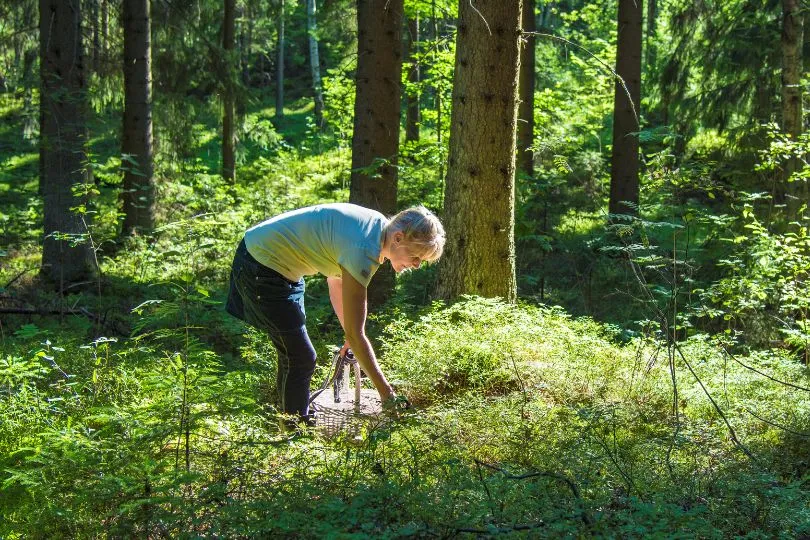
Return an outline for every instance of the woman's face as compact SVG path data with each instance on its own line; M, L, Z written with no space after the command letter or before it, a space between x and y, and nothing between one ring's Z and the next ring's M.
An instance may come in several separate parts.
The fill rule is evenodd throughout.
M389 252L389 259L395 272L399 273L405 270L416 269L422 264L423 260L418 251L417 246L410 245L399 236L395 235L394 239Z

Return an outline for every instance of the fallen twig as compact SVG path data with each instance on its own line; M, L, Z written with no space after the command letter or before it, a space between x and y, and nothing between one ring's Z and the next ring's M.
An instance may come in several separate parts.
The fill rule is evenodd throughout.
M501 473L508 479L517 480L521 480L539 477L547 477L561 482L567 485L571 491L575 499L580 503L582 501L578 487L570 478L562 474L549 471L539 471L518 475L513 474L500 467L475 459L476 464ZM594 522L588 513L581 507L581 518L585 524L590 525Z

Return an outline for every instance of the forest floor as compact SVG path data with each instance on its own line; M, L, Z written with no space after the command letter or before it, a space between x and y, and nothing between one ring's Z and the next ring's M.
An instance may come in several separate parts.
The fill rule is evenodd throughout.
M100 180L93 233L99 249L100 276L91 286L62 297L37 286L41 204L36 196L36 148L17 134L23 119L18 104L4 108L0 132L0 197L3 223L0 280L3 305L42 308L83 307L101 319L81 315L3 315L0 330L0 537L249 537L264 536L349 538L554 537L807 537L810 533L810 379L806 368L779 351L740 352L721 335L698 334L678 342L665 342L657 332L632 333L526 297L516 305L468 296L451 304L432 302L427 294L434 267L400 276L394 300L370 316L369 327L388 378L413 404L413 409L364 423L358 430L327 437L315 430L292 434L281 429L273 401L275 354L268 339L225 314L222 306L233 247L246 226L284 209L347 197L347 148L336 145L315 153L290 143L248 155L239 172L236 201L216 173L216 157L195 146L195 157L160 164L160 228L151 236L117 240L117 153L108 140L98 140L96 176ZM332 349L342 338L321 278L307 279L307 314L319 360L314 384L326 378ZM251 119L269 123L270 112L256 109ZM419 194L419 186L405 184L405 193Z

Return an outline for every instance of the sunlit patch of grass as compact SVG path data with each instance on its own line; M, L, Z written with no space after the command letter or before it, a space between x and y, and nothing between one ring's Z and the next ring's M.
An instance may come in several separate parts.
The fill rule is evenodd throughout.
M597 235L604 232L607 220L607 216L602 213L583 212L575 209L570 209L564 214L560 216L558 225L555 228L555 232L562 236L573 236L584 237Z
M19 192L30 190L38 179L38 154L33 152L10 155L0 163L0 190L7 191L13 190Z

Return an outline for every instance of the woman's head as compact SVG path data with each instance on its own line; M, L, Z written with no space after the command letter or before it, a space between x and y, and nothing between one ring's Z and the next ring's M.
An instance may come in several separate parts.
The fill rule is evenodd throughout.
M385 229L386 243L399 244L416 258L431 263L437 261L442 255L445 242L445 231L439 219L425 207L420 205L403 210L391 218Z

